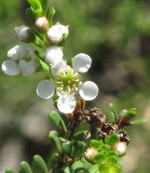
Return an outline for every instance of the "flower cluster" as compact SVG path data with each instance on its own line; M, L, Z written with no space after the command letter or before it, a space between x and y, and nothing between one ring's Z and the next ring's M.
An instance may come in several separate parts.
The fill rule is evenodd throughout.
M15 28L16 34L17 39L24 43L22 45L18 45L14 47L8 51L7 56L12 59L4 61L2 65L2 69L4 73L11 76L19 74L25 76L31 75L36 72L41 71L39 67L44 68L41 63L47 66L48 70L49 79L47 78L41 81L37 86L36 91L38 96L44 99L48 99L52 97L58 98L53 101L57 102L56 107L62 112L67 114L73 112L75 108L76 104L76 100L78 96L82 97L83 99L88 101L95 99L98 94L98 88L96 84L91 81L87 81L83 83L80 79L80 73L86 73L91 66L92 61L90 57L83 53L76 55L73 59L71 63L67 63L64 59L63 50L63 45L69 33L69 27L57 23L54 25L50 25L48 19L44 16L35 18L35 29L32 29L25 25L20 26ZM33 47L28 43L32 43L42 49L41 51L34 51Z

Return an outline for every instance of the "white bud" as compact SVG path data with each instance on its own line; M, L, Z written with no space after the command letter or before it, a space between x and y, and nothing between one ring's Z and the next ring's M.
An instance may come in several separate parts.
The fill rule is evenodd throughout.
M63 53L61 49L57 46L54 46L46 48L44 53L45 57L45 61L50 64L52 65L53 64L59 61L63 60Z
M24 25L23 25L19 27L15 27L16 34L19 40L25 42L32 42L35 38L34 34L31 32L29 27Z
M35 25L36 28L39 32L44 33L46 32L48 28L48 23L49 25L47 18L45 16L41 16L43 17L36 18Z

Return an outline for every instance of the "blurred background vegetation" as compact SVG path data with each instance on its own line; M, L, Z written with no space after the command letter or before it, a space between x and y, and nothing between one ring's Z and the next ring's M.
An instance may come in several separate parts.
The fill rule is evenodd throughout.
M69 25L70 33L64 48L64 58L68 59L81 52L89 54L93 58L93 63L88 75L86 78L95 82L98 84L100 91L98 98L92 103L88 103L87 107L92 108L94 105L101 109L107 115L110 110L108 104L111 102L115 103L119 111L125 108L130 108L137 107L138 117L144 116L148 119L148 123L135 127L130 127L126 129L131 139L128 149L127 154L124 158L123 163L123 173L149 173L150 167L149 163L150 159L150 105L150 14L150 0L111 0L107 1L103 0L62 0L49 0L49 7L54 6L56 10L56 13L53 20L54 24L58 21L64 25ZM42 155L47 162L49 156L52 152L52 147L48 138L48 132L54 128L48 120L47 114L54 109L51 100L42 100L36 94L35 89L37 85L46 75L40 73L27 77L16 76L12 77L5 75L0 69L0 172L3 173L5 169L10 168L17 172L20 166L20 162L24 160L31 163L33 155L37 154ZM0 64L7 59L7 51L20 42L15 39L15 35L14 26L20 26L22 23L31 24L25 13L25 9L29 6L25 0L8 0L0 2Z

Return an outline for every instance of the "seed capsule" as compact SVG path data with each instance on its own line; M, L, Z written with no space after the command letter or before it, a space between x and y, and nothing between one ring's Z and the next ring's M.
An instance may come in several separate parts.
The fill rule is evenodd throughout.
M112 150L116 151L119 155L121 157L125 155L127 151L127 143L126 142L122 142L118 141L120 142L115 143L113 147L112 146Z
M87 148L87 149L84 154L85 154L85 158L88 162L93 163L94 163L94 158L97 153L98 155L98 152L96 148L92 147L91 148Z

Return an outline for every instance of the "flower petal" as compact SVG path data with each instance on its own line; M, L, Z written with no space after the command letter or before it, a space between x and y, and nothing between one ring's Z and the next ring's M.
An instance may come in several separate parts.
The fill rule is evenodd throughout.
M55 92L55 88L54 83L48 80L42 80L38 85L36 89L36 91L38 96L44 99L48 99L53 96L54 92Z
M74 111L76 104L76 100L74 96L75 95L61 95L58 99L57 106L60 112L68 114L66 113L72 113Z
M51 46L53 47L48 47L45 51L45 61L48 63L53 64L57 62L62 60L63 56L63 53L61 49L57 46Z
M73 64L73 69L77 72L84 73L88 71L91 66L92 61L90 57L91 56L86 55L88 54L81 53L79 54L78 54L74 57L73 62L72 66Z
M24 44L24 46L30 55L33 60L35 57L35 53L33 47L29 44Z
M56 62L51 68L51 71L53 76L56 76L58 72L66 68L67 67L66 62L62 61L58 61L60 62Z
M28 76L32 75L35 71L36 70L35 67L35 59L30 60L29 62L27 62L24 60L20 60L20 67L22 71L22 75L24 76Z
M98 87L94 82L90 81L87 81L83 83L79 88L79 93L80 95L83 99L88 101L89 99L89 101L95 99L97 96L99 91Z
M7 56L13 59L13 60L17 60L21 59L26 55L27 55L28 52L27 51L25 47L21 45L17 45L11 49L7 52Z
M11 60L6 60L8 61L4 61L2 64L2 71L6 74L10 76L13 76L18 74L19 73L19 69L17 63L15 61Z

